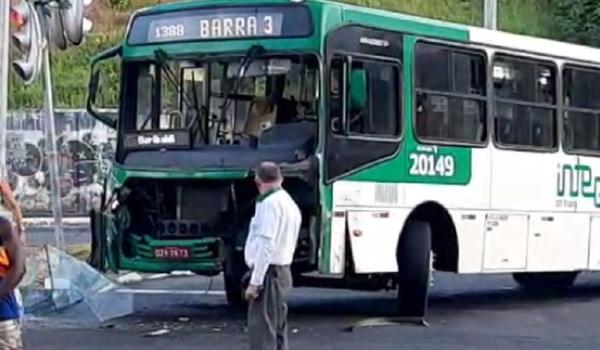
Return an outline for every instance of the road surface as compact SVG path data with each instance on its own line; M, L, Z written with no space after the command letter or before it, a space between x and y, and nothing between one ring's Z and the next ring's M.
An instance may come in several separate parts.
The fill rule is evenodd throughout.
M600 349L597 324L600 316L600 279L596 276L585 276L576 287L559 295L527 294L518 290L507 276L481 277L466 277L442 276L434 289L428 319L429 327L409 325L378 325L346 330L362 321L385 316L393 316L394 296L393 292L369 293L308 289L295 289L290 302L291 349L346 349L350 350L419 349ZM26 334L27 347L33 349L81 349L122 349L245 349L244 316L233 313L228 309L219 283L213 283L213 291L204 296L199 294L210 283L207 279L195 277L146 282L133 287L141 289L135 294L135 313L128 317L110 322L100 327L62 327L58 325L28 327ZM155 337L144 337L147 333L166 328L170 333Z
M290 328L292 349L343 349L347 350L428 349L556 349L600 349L598 326L600 322L600 275L582 275L574 288L559 293L531 294L520 291L508 276L458 276L436 273L428 317L429 327L373 322L374 318L393 316L395 295L393 291L373 293L356 292L340 290L294 289L290 302ZM245 349L244 315L234 313L227 307L220 277L212 279L194 276L145 281L122 288L125 294L133 293L135 310L132 315L100 325L78 324L51 321L33 322L26 325L25 341L28 349L146 349L213 349L218 350ZM79 244L87 239L83 230L69 233L70 240ZM146 336L149 332L166 329L168 333L153 337ZM366 320L377 325L349 329ZM44 234L38 233L38 240L43 241Z

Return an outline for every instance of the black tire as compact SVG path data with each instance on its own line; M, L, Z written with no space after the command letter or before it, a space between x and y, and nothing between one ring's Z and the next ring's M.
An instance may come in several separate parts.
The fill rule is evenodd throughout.
M227 301L230 307L237 309L241 309L245 307L245 303L244 299L242 295L243 292L241 286L241 276L234 275L230 274L224 274L224 282L226 294Z
M523 289L537 289L560 288L566 288L572 286L577 278L578 272L551 272L549 273L514 273L513 276L514 281Z
M104 227L100 217L95 210L91 210L89 214L90 220L91 237L91 241L90 254L88 258L88 264L98 271L103 273L106 272L106 245L104 241L102 236Z
M397 249L398 275L398 312L399 316L404 318L424 320L427 309L428 294L430 283L431 231L429 224L425 222L416 221L412 221L407 223L400 238Z
M241 310L245 308L247 304L243 296L242 283L242 279L247 269L241 255L238 252L231 254L226 264L223 276L224 276L224 285L226 293L226 296L229 306L236 310Z

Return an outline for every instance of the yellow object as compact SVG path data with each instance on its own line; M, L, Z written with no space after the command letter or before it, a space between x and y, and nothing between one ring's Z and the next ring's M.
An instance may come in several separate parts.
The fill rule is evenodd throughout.
M6 248L0 247L0 277L5 277L8 272L10 268L11 263L10 262L10 258L7 253L5 249Z

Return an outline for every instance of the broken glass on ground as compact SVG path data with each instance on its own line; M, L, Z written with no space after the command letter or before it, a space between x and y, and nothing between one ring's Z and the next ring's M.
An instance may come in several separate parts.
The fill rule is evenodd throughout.
M44 317L63 318L71 322L96 322L101 323L108 320L128 315L133 312L133 294L116 292L117 285L86 263L75 258L51 246L46 246L28 252L27 264L27 272L20 286L26 318Z

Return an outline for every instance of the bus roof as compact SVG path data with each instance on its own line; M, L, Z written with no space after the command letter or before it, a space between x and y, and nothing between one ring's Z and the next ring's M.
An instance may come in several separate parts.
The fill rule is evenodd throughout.
M302 1L282 0L240 0L236 1L228 0L187 0L162 4L139 10L136 14L164 12L174 11L197 7L251 5L305 3L337 8L341 10L344 22L357 18L362 15L387 19L391 24L395 20L417 24L421 26L429 26L434 27L438 30L428 31L426 35L430 35L441 39L446 38L457 40L457 38L447 34L453 31L460 31L466 34L464 40L477 44L504 49L526 52L531 54L548 56L558 59L566 59L574 61L581 61L600 64L600 49L558 41L485 29L478 27L465 25L400 13L348 4L327 0L306 0ZM402 31L403 27L388 24L385 29Z
M536 37L516 34L495 30L449 22L428 18L378 9L369 8L324 0L307 0L307 2L314 2L326 4L334 4L342 7L343 11L358 11L378 16L400 19L406 21L412 21L428 25L450 29L467 31L469 36L469 41L473 43L489 46L531 53L541 55L577 61L584 61L600 64L600 49L592 47Z

